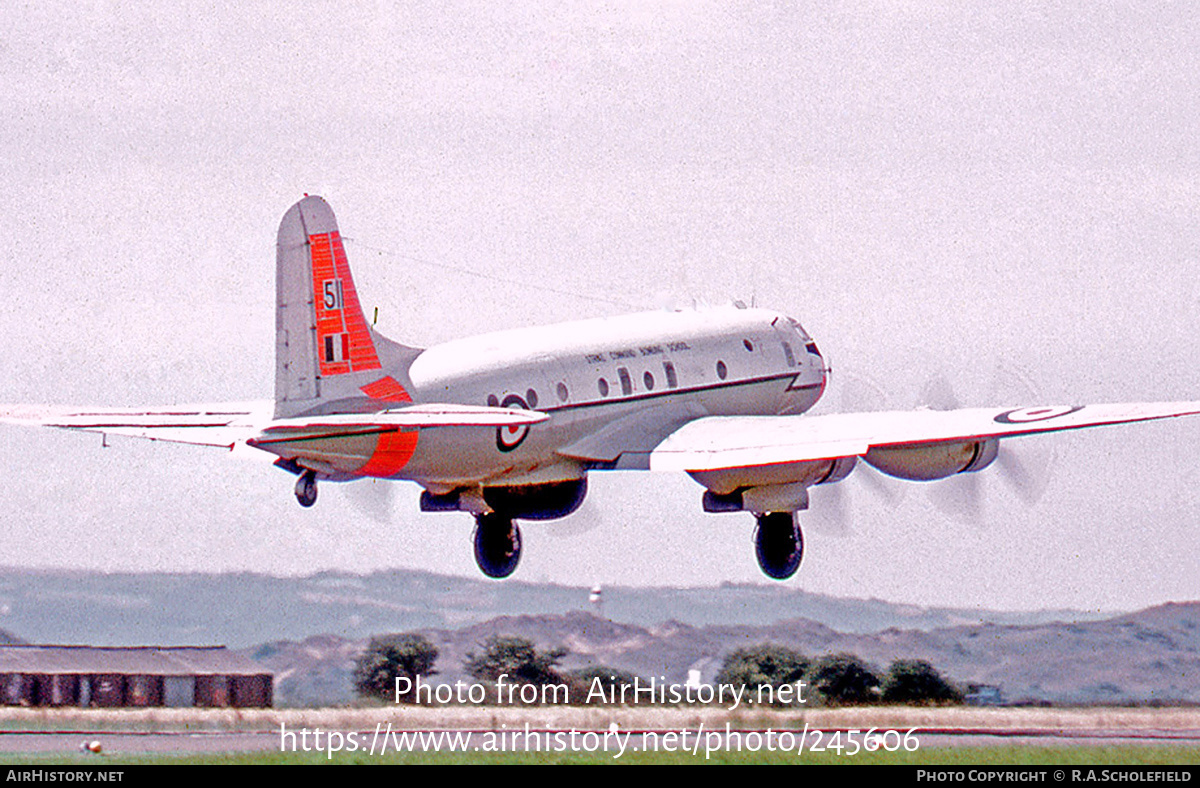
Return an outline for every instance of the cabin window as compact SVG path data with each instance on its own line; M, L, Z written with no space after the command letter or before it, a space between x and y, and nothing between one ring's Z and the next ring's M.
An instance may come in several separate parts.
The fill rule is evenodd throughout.
M569 392L565 383L561 382L557 384L556 392L557 390L557 395L560 401L565 402L569 396Z
M722 380L726 379L727 375L727 367L723 361L719 360L716 365L716 371L718 378Z
M607 397L609 393L609 385L606 379L600 378L598 381L598 390L601 397Z
M644 385L647 390L653 390L655 384L654 375L648 371L644 373L643 379Z
M748 339L744 339L743 344L745 348L748 352L752 352L754 348L753 343Z
M499 407L499 398L495 395L488 395L487 400L487 405L490 407Z
M627 368L622 367L617 369L622 389L623 395L627 396L631 395L633 391L632 380Z
M668 387L671 388L675 388L679 385L675 368L672 362L664 360L663 365Z
M538 396L535 390L531 388L526 391L526 400L528 407L532 409L537 407L538 401Z

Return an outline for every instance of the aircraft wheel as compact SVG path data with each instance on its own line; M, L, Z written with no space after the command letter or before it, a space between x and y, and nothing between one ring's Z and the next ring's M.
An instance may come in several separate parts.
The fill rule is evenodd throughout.
M485 575L495 578L506 578L514 572L520 560L521 548L521 538L519 528L510 516L494 512L477 515L474 536L474 546L475 556L478 566Z
M755 533L755 546L757 559L761 569L769 577L779 580L786 580L795 574L801 563L803 552L803 538L796 514L792 512L774 512L756 515L757 525Z
M317 499L318 487L315 472L311 470L306 470L298 479L295 488L295 495L300 505L307 508L313 506Z

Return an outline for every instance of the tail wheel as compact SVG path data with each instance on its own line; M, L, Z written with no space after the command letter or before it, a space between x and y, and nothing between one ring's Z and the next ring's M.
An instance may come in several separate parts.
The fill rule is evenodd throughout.
M792 512L774 512L757 515L757 527L755 533L755 546L757 559L760 567L767 576L779 580L785 580L793 576L800 566L803 554L803 538L796 514Z
M307 470L298 478L295 488L295 495L300 505L307 508L313 506L317 499L318 490L315 471Z
M476 526L474 536L474 551L478 566L485 575L495 578L506 578L514 572L520 560L521 548L521 538L519 528L511 517L495 512L476 516Z

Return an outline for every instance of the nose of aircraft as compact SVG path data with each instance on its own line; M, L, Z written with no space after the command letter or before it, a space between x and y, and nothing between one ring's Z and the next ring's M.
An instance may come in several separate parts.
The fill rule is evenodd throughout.
M785 353L788 357L789 365L795 368L798 374L788 387L781 413L799 413L808 410L820 399L826 387L828 369L816 343L795 319L787 318L793 335L784 340ZM794 359L790 350L793 345L804 350L796 353Z

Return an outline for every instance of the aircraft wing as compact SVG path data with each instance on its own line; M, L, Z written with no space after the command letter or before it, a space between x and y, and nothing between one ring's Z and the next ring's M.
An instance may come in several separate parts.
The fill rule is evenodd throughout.
M974 408L943 411L926 409L902 412L872 412L810 416L716 416L697 419L679 428L655 448L650 457L651 471L700 471L790 463L864 455L873 447L915 446L1041 433L1200 414L1200 402L1175 402L1008 408Z
M240 443L268 442L273 439L295 440L299 436L307 437L332 436L353 432L357 434L426 428L475 426L490 427L526 425L546 420L548 415L534 411L451 404L410 405L379 412L355 414L335 414L273 420L273 402L255 402L131 409L85 408L9 405L0 406L0 422L42 426L171 442L232 448Z

